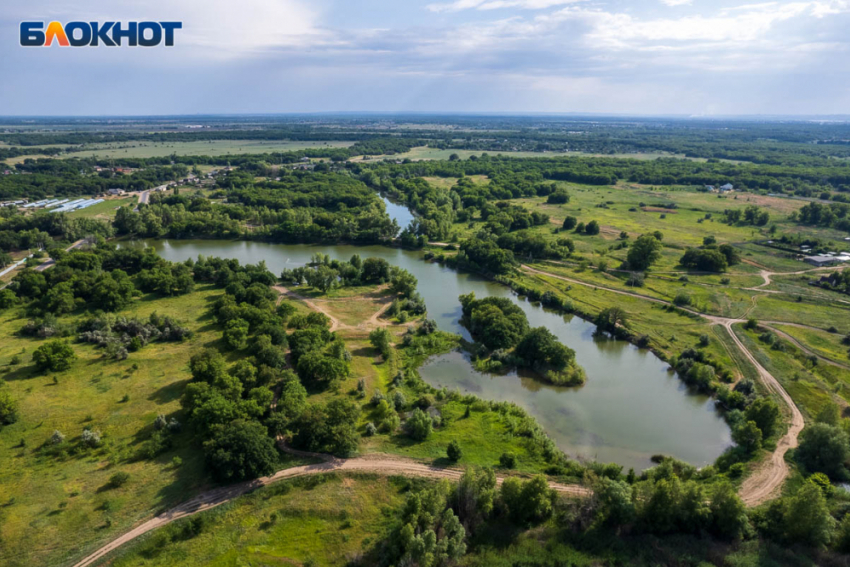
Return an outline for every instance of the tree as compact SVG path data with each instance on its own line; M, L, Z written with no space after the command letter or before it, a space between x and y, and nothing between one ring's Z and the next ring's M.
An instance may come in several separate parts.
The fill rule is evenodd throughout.
M803 487L789 500L785 520L785 534L788 541L792 543L801 543L816 548L824 548L832 538L835 527L835 521L831 515L826 501L819 487L812 483L804 483Z
M748 453L752 453L761 448L762 436L762 432L754 421L748 421L740 425L733 430L732 437L733 441L741 447Z
M598 518L603 524L608 526L618 528L633 521L636 513L630 486L624 482L602 477L595 489L595 493L599 502Z
M728 262L726 256L718 250L712 248L704 249L688 248L680 260L680 264L687 268L710 272L722 272L726 270L728 266Z
M223 336L225 341L230 348L234 350L241 350L247 347L249 328L249 323L240 317L227 322Z
M554 191L548 195L547 200L547 204L564 204L570 202L570 196L567 190L563 188L559 188Z
M0 309L6 309L12 307L17 303L18 299L15 293L12 289L7 288L0 291Z
M57 372L66 370L70 368L71 364L77 357L73 349L67 341L55 340L42 345L35 350L33 354L32 359L36 366L41 371L52 371Z
M381 327L376 329L375 329L369 333L369 340L373 347L380 352L385 359L389 357L391 350L391 339L392 337L390 333L386 328Z
M780 411L776 402L769 398L758 398L752 402L745 412L747 421L752 421L756 423L765 438L769 437L774 433L776 425L780 418Z
M319 290L323 293L326 293L338 285L338 272L328 266L322 264L310 270L305 271L305 278L310 286Z
M226 365L226 361L222 355L217 351L212 349L206 349L203 351L194 355L190 358L189 366L194 380L212 383L221 376L227 373Z
M584 230L586 234L591 235L598 235L600 231L599 223L595 219L586 224Z
M335 357L327 356L319 351L312 351L299 358L297 365L298 376L306 383L327 387L337 383L348 376L350 372L350 368L349 363L344 360Z
M416 407L405 423L405 428L412 439L419 441L423 441L428 438L432 430L432 421L428 414L424 412L420 409Z
M605 309L598 314L595 320L596 325L600 331L612 333L616 333L618 328L626 326L627 318L627 314L621 307L611 307Z
M390 287L391 291L399 294L403 297L411 297L416 290L417 284L417 279L409 272L401 268L394 267L391 272Z
M806 427L801 433L798 447L796 451L796 459L810 472L822 472L832 479L838 481L844 481L849 477L844 464L850 457L850 441L847 434L841 428L822 423L816 423Z
M41 303L44 308L47 312L59 315L72 312L76 306L72 284L69 282L62 282L50 288L44 296L42 296Z
M8 425L16 422L18 418L18 407L17 403L12 396L10 391L6 388L0 388L0 425Z
M523 359L528 366L536 368L552 368L558 370L562 370L573 363L575 359L575 351L564 345L545 327L538 327L528 331L520 341L515 350L515 355Z
M718 486L713 495L710 506L711 516L711 524L710 528L715 535L725 539L739 540L748 532L749 522L745 505L731 484L725 481Z
M453 462L457 462L462 456L462 450L459 444L456 440L452 440L447 447L447 456L449 460Z
M662 243L652 235L645 234L640 236L630 247L627 254L627 262L630 270L640 271L644 271L661 258Z
M295 432L293 442L296 446L310 451L323 452L328 452L341 457L346 457L353 453L357 448L359 437L356 427L360 411L359 407L352 402L344 399L333 399L325 405L309 405L293 423L292 428Z
M238 420L229 424L215 427L210 439L203 444L207 463L215 479L224 482L246 480L273 473L278 460L274 443L263 426L255 421Z
M531 525L539 523L549 518L553 511L553 503L555 499L555 492L549 488L547 478L542 475L538 475L529 480L523 481L515 477L510 477L504 480L502 484L500 494L502 502L512 520L521 525Z
M567 216L563 222L562 226L563 230L571 230L576 227L578 221L576 217L572 216Z
M369 284L384 283L390 280L390 266L386 259L370 257L363 261L362 266L361 277L363 282Z

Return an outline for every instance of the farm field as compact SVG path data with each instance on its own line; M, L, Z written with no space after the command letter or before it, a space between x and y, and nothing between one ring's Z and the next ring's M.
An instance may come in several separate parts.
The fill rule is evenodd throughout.
M63 158L86 158L90 157L109 158L140 158L161 157L174 154L187 156L198 155L218 156L232 154L265 153L284 152L315 148L342 148L351 146L353 142L336 141L318 142L302 142L243 140L212 140L201 142L176 142L170 143L148 142L131 142L91 144L80 147L79 151L66 152L56 157ZM28 158L46 157L34 151L32 155L19 156L7 159L6 163L12 165Z

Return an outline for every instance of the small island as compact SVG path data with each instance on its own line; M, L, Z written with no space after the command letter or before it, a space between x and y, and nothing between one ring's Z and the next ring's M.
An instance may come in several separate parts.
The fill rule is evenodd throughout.
M530 328L526 314L508 298L488 297L477 300L474 293L459 296L463 313L461 322L470 332L475 342L475 354L479 356L476 368L489 371L501 371L511 368L527 368L544 381L558 386L579 386L586 382L585 371L575 362L575 351L563 344L545 327Z

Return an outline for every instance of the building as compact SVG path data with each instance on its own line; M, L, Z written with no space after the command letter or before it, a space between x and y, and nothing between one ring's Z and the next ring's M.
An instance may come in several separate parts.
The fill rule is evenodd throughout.
M728 183L721 186L720 186L719 190L721 193L726 192L732 191L734 190L734 186L732 184Z
M116 188L111 188L106 191L110 195L124 195L125 193L126 192L122 189Z
M715 191L715 187L712 185L705 185L704 187L706 191L710 192L714 192Z
M834 256L820 255L813 256L807 256L803 258L805 262L818 267L830 266L844 261L842 258Z

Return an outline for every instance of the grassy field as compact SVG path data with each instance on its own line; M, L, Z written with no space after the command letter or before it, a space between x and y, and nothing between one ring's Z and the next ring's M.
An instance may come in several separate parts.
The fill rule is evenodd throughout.
M213 141L183 142L170 142L164 143L135 141L116 143L92 144L74 147L79 151L66 152L57 156L63 158L84 158L96 156L102 158L139 158L160 157L174 154L187 156L192 155L202 155L217 156L231 154L237 154L285 152L313 148L338 148L351 146L355 142L335 141L303 142L243 140L211 140ZM19 156L5 161L9 164L19 163L28 158L47 157L39 155L35 149L32 155Z
M16 333L26 321L19 309L0 312L0 358L5 382L20 406L20 421L0 429L0 526L0 565L60 565L127 530L134 523L181 501L208 483L198 451L182 432L174 449L153 460L135 460L134 455L151 431L154 418L161 413L172 417L179 409L179 397L190 376L186 365L190 356L219 337L205 314L207 303L221 292L203 289L184 297L138 301L122 313L146 318L152 312L173 316L197 332L193 338L183 343L153 343L122 361L106 361L92 345L73 344L79 358L67 372L42 374L36 372L29 359L42 340L20 337ZM101 448L54 456L42 448L55 429L61 431L72 445L76 445L83 428L88 426L102 431L104 442ZM130 481L121 488L108 488L108 478L119 470L130 474ZM183 465L174 466L171 459L180 456ZM16 365L9 365L16 354L22 361Z
M824 405L830 401L834 401L845 407L850 401L850 371L824 363L813 364L806 355L787 341L783 341L784 350L775 350L758 338L762 331L747 331L736 325L736 332L746 347L767 370L777 378L807 418L813 418Z
M110 221L114 218L118 208L127 205L135 205L138 201L137 196L129 196L127 197L111 198L87 208L67 213L68 218L87 218Z
M212 565L344 565L386 534L395 519L391 513L404 503L404 482L377 476L328 474L283 482L242 497L231 503L204 514L205 522L201 533L189 539L169 538L176 531L174 527L158 530L122 551L111 564L117 567L126 567L139 565L168 567Z

